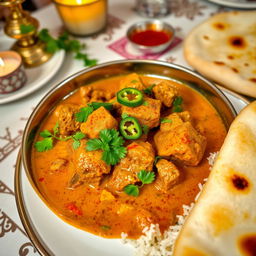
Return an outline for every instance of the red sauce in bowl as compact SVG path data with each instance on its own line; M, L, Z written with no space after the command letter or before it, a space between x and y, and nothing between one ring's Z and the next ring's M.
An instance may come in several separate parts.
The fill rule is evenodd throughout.
M163 44L170 40L171 35L166 33L165 31L147 30L143 31L141 31L133 33L130 38L134 43L146 46L155 46Z

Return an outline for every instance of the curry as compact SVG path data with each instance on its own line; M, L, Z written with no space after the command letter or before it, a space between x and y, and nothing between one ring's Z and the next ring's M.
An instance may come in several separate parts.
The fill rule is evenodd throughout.
M122 232L127 233L130 238L136 239L141 235L144 228L152 223L159 224L161 231L165 230L176 222L176 215L182 214L182 205L191 203L199 191L198 184L203 182L209 176L209 164L207 158L211 153L219 150L226 135L226 129L220 117L214 108L202 95L183 83L173 80L167 80L133 73L125 76L118 76L105 79L81 87L70 96L63 100L48 116L42 124L34 142L35 146L32 151L32 162L33 176L40 191L50 207L54 211L64 220L72 225L97 235L109 238L115 238L120 237Z

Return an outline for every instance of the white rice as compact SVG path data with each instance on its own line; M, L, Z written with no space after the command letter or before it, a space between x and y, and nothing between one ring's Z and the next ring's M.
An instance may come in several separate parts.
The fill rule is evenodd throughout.
M162 234L159 228L159 224L153 224L152 223L150 227L146 227L143 231L143 235L137 240L128 239L126 233L121 234L123 244L131 244L135 249L135 256L172 256L173 248L175 242L184 223L186 218L192 210L194 203L189 204L191 205L183 205L183 215L176 215L177 221L175 225L171 226ZM207 159L209 163L211 169L218 154L218 152L214 152L216 153L211 153ZM204 185L200 183L198 185L200 191L195 198L195 202L197 201L200 195ZM207 179L204 179L205 183Z

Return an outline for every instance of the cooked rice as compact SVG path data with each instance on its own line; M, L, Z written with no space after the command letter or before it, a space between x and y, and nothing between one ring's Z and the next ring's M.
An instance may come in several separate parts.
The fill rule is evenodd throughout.
M153 224L149 227L144 228L142 232L144 234L140 238L136 240L128 239L126 233L121 233L122 241L125 245L127 243L132 245L135 249L135 256L172 256L173 248L175 242L184 223L186 218L192 210L194 204L193 202L189 205L183 205L183 215L176 215L177 221L175 225L171 226L162 234L159 228L159 224ZM210 171L219 152L213 152L215 153L211 153L207 159L210 166ZM195 202L197 201L200 195L204 185L200 183L198 185L199 189L199 193L195 196ZM204 178L204 182L208 181Z

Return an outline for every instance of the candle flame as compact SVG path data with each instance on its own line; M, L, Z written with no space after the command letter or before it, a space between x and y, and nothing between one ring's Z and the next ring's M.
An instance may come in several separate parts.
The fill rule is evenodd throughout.
M2 58L0 56L0 66L4 66L5 64Z

